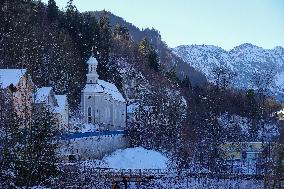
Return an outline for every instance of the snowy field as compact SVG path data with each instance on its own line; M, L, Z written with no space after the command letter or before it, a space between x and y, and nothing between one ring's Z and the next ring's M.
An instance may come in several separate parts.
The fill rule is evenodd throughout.
M165 156L158 152L151 150L147 150L143 148L139 147L135 148L130 148L123 150L118 150L109 156L106 157L102 160L107 164L109 168L122 169L166 169L168 160Z
M121 149L117 150L111 154L107 156L106 156L101 160L88 160L83 162L83 166L94 168L100 167L101 168L123 169L166 169L167 167L168 162L168 158L160 153L156 151L152 150L148 150L141 147L135 147L137 148L133 148Z

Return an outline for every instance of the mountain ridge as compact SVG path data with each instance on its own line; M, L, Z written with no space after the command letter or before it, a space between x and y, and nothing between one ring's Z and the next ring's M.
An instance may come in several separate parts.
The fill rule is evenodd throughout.
M233 72L236 74L236 78L233 79L233 87L243 89L253 88L252 79L257 74L263 74L267 73L271 71L275 78L274 82L273 82L271 87L271 91L274 95L278 96L281 94L283 97L284 75L284 48L280 46L276 46L275 48L271 49L265 49L256 45L249 43L246 43L239 45L230 50L225 50L220 47L212 45L183 45L173 48L172 51L178 56L197 70L205 74L208 80L213 80L212 69L217 66L225 66L229 68Z

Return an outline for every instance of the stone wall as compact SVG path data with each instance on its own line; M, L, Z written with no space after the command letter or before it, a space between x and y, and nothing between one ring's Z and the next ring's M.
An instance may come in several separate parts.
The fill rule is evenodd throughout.
M78 138L66 140L61 140L60 144L60 148L58 153L60 158L64 160L69 161L70 158L75 158L80 160L97 159L101 159L106 155L110 154L116 150L119 149L123 149L128 147L129 146L128 139L125 135L105 135L101 136L95 136L82 138Z

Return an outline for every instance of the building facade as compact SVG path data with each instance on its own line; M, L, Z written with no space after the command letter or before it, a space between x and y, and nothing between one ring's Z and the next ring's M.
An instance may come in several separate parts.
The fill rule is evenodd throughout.
M21 125L23 125L28 126L31 120L32 110L32 106L34 99L34 91L35 87L34 83L33 83L30 75L28 74L26 69L0 69L0 87L4 89L6 89L6 91L10 93L13 99L13 106L17 116L22 123Z
M87 82L85 86L81 92L81 104L82 122L90 124L97 124L102 125L105 129L114 130L119 129L123 129L126 125L126 102L122 95L114 84L98 79L98 75L96 70L97 68L98 62L92 55L88 61L87 60L88 67Z
M52 87L41 87L36 90L35 95L35 104L39 106L44 106L44 107L49 109L55 116L57 120L61 130L66 131L69 129L69 123L68 125L69 119L69 107L66 95L56 95L54 92Z

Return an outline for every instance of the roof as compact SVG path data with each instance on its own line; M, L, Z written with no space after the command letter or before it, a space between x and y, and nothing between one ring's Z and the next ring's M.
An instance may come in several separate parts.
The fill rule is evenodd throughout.
M12 84L15 86L19 83L21 78L26 74L27 70L25 69L0 69L0 84L2 88L5 88Z
M133 103L127 106L127 113L134 113L139 107L139 103L135 102L137 103Z
M83 92L88 93L106 93L110 95L113 99L121 102L125 102L125 100L122 95L114 84L101 80L98 80L97 84L86 84L84 90L83 88Z
M35 102L38 103L42 103L46 101L48 97L48 96L50 93L52 89L52 87L41 87L43 88L38 88L36 92L35 98Z
M58 113L63 112L65 108L67 101L67 96L65 95L55 95L55 97L57 101L58 107L55 108L55 111Z
M96 58L92 55L87 62L87 64L98 65L98 62Z
M121 135L127 135L127 131L123 130L118 130L114 131L99 131L91 132L87 132L81 133L83 132L75 133L68 133L61 136L60 138L64 140L78 139L82 138L91 137L100 136L104 136Z

